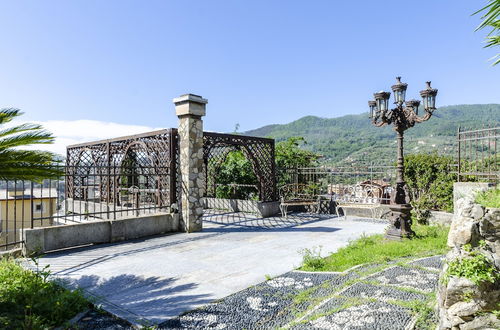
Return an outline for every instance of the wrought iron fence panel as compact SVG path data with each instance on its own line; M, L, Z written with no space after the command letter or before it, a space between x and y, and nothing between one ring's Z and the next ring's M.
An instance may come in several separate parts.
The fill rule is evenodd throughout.
M363 165L332 167L285 168L278 171L278 190L290 184L301 185L306 185L312 195L322 196L326 199L334 200L341 198L345 201L349 201L355 203L377 203L388 204L395 180L395 166L377 165L368 164L370 165Z
M161 212L172 212L169 202L170 192L164 182L170 178L170 167L158 166L147 166L143 164L135 164L135 166L125 166L122 162L121 166L98 166L94 165L62 166L58 167L64 174L57 180L48 179L40 183L25 181L6 181L0 182L0 251L19 247L22 243L21 229L58 225L73 224L103 220L117 219Z
M500 157L498 154L498 143L500 139L500 127L494 127L472 130L465 129L459 127L457 135L457 163L458 181L467 181L474 180L494 182L500 182Z

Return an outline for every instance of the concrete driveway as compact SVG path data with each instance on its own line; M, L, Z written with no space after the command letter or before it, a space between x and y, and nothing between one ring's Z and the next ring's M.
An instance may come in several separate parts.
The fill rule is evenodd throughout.
M40 259L40 266L49 265L54 276L63 280L68 286L81 288L106 310L135 324L157 324L185 312L244 289L265 280L265 275L276 276L300 266L302 258L299 250L322 246L322 255L332 252L364 234L382 233L386 227L385 223L348 217L348 219L312 214L296 214L285 219L280 217L262 219L243 213L214 213L205 215L203 232L187 234L183 233L113 244L104 244L49 254Z

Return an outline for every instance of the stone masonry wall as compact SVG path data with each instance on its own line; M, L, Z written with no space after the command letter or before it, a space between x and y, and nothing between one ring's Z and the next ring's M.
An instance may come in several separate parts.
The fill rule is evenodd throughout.
M446 262L441 277L438 293L438 303L440 322L439 329L500 329L500 322L493 312L500 310L500 281L498 275L494 283L484 281L478 284L465 277L446 276L450 262L454 260L463 260L474 255L482 254L494 265L497 276L500 269L500 209L488 209L474 203L472 197L468 196L456 200L455 210L448 238L448 245L451 249L446 258Z
M180 155L182 186L182 211L183 221L188 232L201 230L202 224L203 207L201 198L204 194L205 187L204 183L203 160L203 135L202 120L186 116L180 119L178 130L180 145Z
M205 107L208 101L200 96L192 94L185 94L173 100L179 120L178 132L179 142L179 157L181 193L181 223L187 232L202 231L203 199L205 191L203 164L203 123L202 118L205 114Z

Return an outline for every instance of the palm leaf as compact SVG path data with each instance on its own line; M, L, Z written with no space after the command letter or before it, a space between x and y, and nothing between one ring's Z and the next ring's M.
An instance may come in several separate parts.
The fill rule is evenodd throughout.
M11 108L5 108L0 110L0 124L4 124L11 121L15 118L21 115L22 115L22 113L19 109Z
M500 12L500 0L490 0L488 4L473 14L484 13L481 17L482 21L475 31L477 31L488 27L491 28L486 38L486 43L485 48L490 47L496 46L500 45L500 18L499 20ZM500 63L500 58L493 63L493 65ZM500 54L498 54L492 58L494 60L495 58L500 57Z
M0 130L0 180L29 180L39 182L44 179L55 179L60 178L63 172L57 165L55 154L46 151L30 150L18 150L20 148L32 145L45 144L49 144L54 142L54 138L50 133L43 130L42 126L34 124L23 124ZM23 114L19 109L8 108L0 110L0 124L4 124L10 122L15 118Z

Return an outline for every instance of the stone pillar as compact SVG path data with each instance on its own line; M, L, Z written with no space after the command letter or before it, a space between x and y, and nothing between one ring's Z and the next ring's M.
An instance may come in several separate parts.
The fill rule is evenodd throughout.
M202 218L203 212L202 199L205 193L203 163L203 122L201 117L205 115L205 108L208 101L200 96L192 94L185 94L173 100L179 121L178 130L180 154L181 192L181 208L180 213L184 229L188 232L202 231Z

